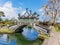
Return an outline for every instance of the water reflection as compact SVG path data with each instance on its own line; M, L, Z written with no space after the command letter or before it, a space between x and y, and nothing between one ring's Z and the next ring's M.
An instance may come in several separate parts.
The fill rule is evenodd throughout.
M35 29L31 28L23 28L24 31L21 33L29 40L36 40L38 37L38 33Z
M7 45L7 35L5 34L3 35L1 35L0 38L0 45Z
M0 34L0 45L41 45L42 42L44 41L40 39L37 39L37 35L39 34L35 32L34 30L29 29L29 31L27 29L24 29L24 32L21 34L20 33L16 33L16 34ZM30 39L33 39L33 41L29 41ZM28 41L27 38L29 39ZM30 36L31 38L29 38ZM26 30L26 33L25 30ZM27 35L27 34L29 34ZM25 35L25 37L24 36ZM22 35L23 34L23 35ZM29 35L29 36L28 35Z
M9 45L17 45L16 41L12 39L9 41Z

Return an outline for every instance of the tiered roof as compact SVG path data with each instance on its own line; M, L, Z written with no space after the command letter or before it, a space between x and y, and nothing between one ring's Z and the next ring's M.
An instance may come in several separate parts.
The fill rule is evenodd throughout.
M29 12L28 9L26 9L26 12L22 15L18 14L19 17L17 18L22 19L38 19L38 15L39 16L36 12L32 13L31 9ZM27 13L27 17L26 15Z

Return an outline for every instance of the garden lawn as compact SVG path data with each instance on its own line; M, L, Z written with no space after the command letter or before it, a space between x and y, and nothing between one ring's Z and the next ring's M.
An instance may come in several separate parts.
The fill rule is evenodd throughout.
M39 38L44 39L48 39L49 37L50 36L46 34L43 34L39 35Z
M2 27L4 28L0 28L0 33L2 33L5 34L3 33L10 34L16 32L14 30L10 30L6 27Z

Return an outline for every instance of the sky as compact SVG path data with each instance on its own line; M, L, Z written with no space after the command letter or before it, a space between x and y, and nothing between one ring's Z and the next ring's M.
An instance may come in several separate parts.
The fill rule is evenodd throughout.
M0 0L0 11L3 11L5 14L7 19L8 18L14 18L15 17L16 18L18 13L22 13L21 12L23 13L25 9L25 8L29 8L28 9L33 11L33 12L37 11L35 12L40 13L39 10L46 4L47 4L48 1L46 0Z
M47 3L47 0L2 0L4 1L0 0L0 4L1 2L0 6L6 3L7 2L11 2L13 6L13 7L17 7L18 9L18 7L27 8L31 9L36 11L36 10L40 8L45 4Z

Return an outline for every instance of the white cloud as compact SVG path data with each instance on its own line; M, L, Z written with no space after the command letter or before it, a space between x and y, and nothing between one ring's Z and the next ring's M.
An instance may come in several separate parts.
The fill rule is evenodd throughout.
M45 7L43 7L38 10L40 11L44 11L45 9Z
M44 7L43 7L38 10L42 16L43 15L45 14Z
M26 11L27 10L25 10L21 12L21 15L24 15Z
M6 18L10 19L14 17L15 18L17 18L17 11L19 8L22 9L21 7L17 8L13 7L11 2L6 2L1 8L0 6L0 11L3 11L5 14Z
M39 11L43 11L43 8L40 8Z

